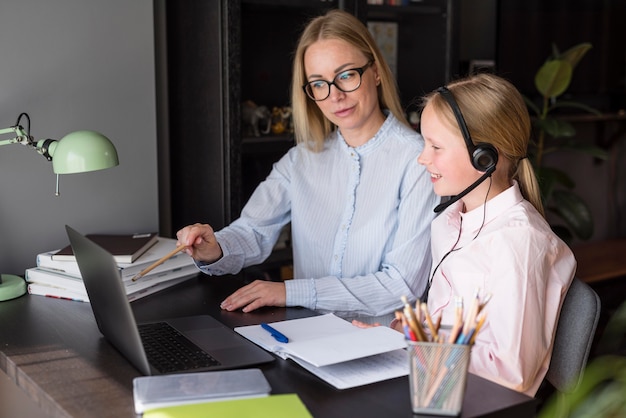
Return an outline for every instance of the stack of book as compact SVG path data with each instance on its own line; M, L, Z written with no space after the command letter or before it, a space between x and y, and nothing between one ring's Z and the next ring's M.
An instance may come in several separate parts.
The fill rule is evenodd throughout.
M132 301L180 283L196 275L198 271L191 257L182 252L173 256L135 281L132 280L136 275L156 262L176 248L176 240L159 236L154 233L139 236L135 235L87 235L95 242L110 252L114 257L118 265L120 277L125 286L128 299ZM72 252L70 245L62 249L37 254L36 267L26 269L25 276L30 294L87 302L89 300L78 265Z

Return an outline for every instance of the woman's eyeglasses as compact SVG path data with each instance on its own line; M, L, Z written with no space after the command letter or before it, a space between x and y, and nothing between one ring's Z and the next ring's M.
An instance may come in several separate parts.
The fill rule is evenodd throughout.
M303 89L308 96L310 98L315 101L322 101L328 98L330 94L331 85L335 85L336 88L343 92L351 92L356 90L360 87L362 80L362 75L366 69L372 65L373 61L370 61L362 67L349 69L341 72L331 82L324 80L316 80L309 82L302 86Z

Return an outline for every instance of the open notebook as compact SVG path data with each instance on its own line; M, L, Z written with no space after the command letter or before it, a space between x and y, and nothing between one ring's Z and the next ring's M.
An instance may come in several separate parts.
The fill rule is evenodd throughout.
M356 327L349 322L332 314L275 322L268 325L288 337L288 343L279 342L265 329L260 325L237 327L235 331L267 350L285 359L290 359L340 390L402 376L408 375L409 367L405 338L402 334L388 327L376 327L364 329Z

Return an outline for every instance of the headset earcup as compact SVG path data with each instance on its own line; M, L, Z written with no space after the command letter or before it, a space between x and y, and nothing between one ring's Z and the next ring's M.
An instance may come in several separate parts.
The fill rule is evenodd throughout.
M495 168L498 160L498 154L495 148L491 144L485 143L480 143L475 146L472 155L472 164L478 171L485 172L492 168Z
M470 133L460 109L452 93L444 86L437 90L448 103L456 119L463 138L466 144L470 158L473 167L479 171L484 172L488 171L493 172L498 160L498 153L494 146L488 143L483 143L473 144Z

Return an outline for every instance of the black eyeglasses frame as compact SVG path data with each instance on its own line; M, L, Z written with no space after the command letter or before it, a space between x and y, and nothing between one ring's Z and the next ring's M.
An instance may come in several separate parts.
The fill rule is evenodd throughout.
M325 100L330 96L331 90L331 86L333 85L339 90L345 93L349 93L355 91L361 87L362 81L362 76L365 71L372 65L374 61L370 59L365 65L361 67L351 68L344 70L337 74L333 80L334 81L320 80L315 80L308 82L301 87L305 93L311 100L316 101L321 101ZM345 90L340 87L336 82L336 77L348 71L356 71L359 75L359 82L357 86L353 89L349 90ZM313 83L318 83L323 81L328 87L328 95L322 99L318 99L314 98L312 94L306 88Z

